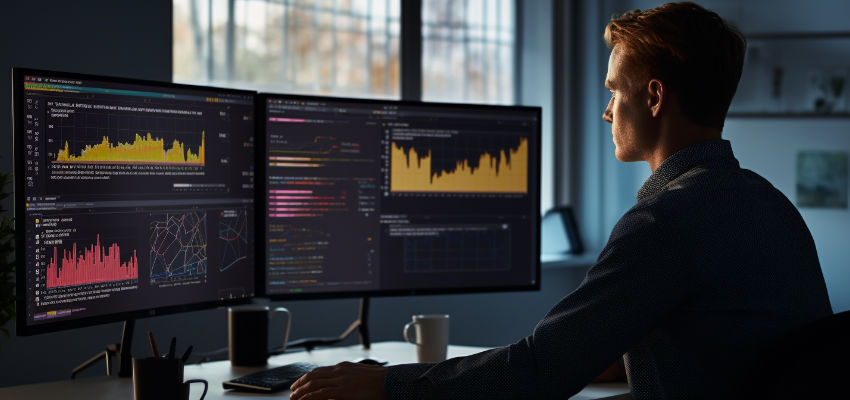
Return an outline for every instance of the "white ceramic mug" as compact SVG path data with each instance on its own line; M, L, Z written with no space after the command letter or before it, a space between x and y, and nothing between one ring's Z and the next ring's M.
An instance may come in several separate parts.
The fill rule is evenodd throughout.
M436 314L434 315L416 315L412 316L412 321L405 325L403 331L403 335L406 341L417 345L417 354L418 362L423 363L437 363L445 360L447 356L447 349L449 341L449 315L445 314ZM415 338L411 339L409 332L410 327L415 327Z

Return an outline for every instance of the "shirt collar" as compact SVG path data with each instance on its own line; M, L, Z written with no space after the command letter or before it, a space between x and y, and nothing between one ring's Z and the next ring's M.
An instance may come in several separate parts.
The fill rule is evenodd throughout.
M721 139L699 142L682 149L666 159L651 175L644 183L637 193L637 200L639 201L660 193L666 185L687 171L697 166L717 162L738 167L738 163L733 154L730 141Z

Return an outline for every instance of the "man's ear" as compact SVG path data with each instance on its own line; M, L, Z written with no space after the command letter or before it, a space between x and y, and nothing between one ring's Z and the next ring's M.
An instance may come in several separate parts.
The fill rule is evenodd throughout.
M647 104L650 111L653 117L659 117L662 108L665 104L666 98L666 87L659 79L651 79L647 85L648 94L647 99L648 99Z

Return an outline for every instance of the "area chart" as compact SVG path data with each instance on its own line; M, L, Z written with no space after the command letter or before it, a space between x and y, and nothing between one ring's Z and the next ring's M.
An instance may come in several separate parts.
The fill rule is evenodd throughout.
M495 193L528 193L528 144L526 138L517 138L515 145L505 144L503 148L493 147L481 147L427 146L418 146L404 142L392 142L391 155L390 188L392 192L452 192Z
M167 147L164 139L153 137L150 132L143 136L137 133L133 142L114 142L107 136L102 137L101 142L93 145L87 145L80 150L78 154L72 154L67 140L64 144L64 148L59 150L54 162L63 163L111 163L146 164L205 165L205 133L201 131L201 141L199 146L194 150L182 142L175 140Z

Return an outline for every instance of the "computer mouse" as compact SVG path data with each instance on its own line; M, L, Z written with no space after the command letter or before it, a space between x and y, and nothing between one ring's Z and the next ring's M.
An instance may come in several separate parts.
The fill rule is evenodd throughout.
M361 358L354 361L354 362L369 365L384 365L388 363L388 361L386 360L379 359L368 357L364 357L366 358Z

